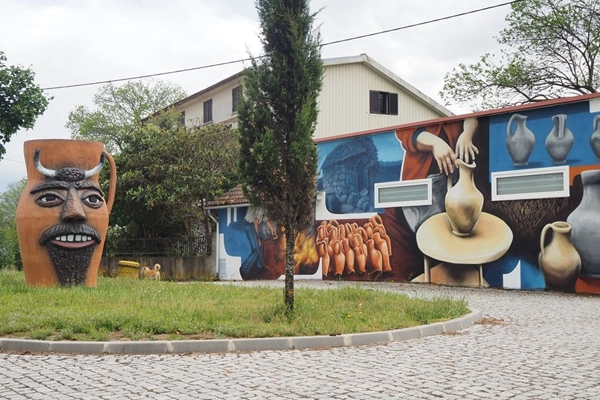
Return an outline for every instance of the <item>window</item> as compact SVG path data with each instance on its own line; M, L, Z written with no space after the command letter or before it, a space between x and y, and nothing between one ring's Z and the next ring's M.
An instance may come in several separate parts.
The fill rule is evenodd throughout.
M569 188L569 166L563 166L559 167L553 167L512 171L492 172L492 201L505 200L535 199L546 198L567 197L570 195Z
M416 179L416 180L375 183L375 208L398 207L409 206L432 205L432 183L431 179Z
M375 114L398 115L398 94L379 91L370 91L369 95L370 103L370 113Z
M179 121L180 125L185 125L185 111L182 111L179 116Z
M242 95L242 86L238 86L232 89L232 113L237 113L237 108Z
M209 123L213 121L213 115L212 111L213 111L212 103L212 99L209 99L203 103L203 123L205 124Z

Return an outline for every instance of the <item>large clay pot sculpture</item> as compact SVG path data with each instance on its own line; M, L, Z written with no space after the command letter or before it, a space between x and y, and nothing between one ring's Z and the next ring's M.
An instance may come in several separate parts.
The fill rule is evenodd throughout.
M593 151L595 155L597 160L600 161L600 115L596 115L594 119L594 130L590 138L590 144Z
M566 123L567 115L563 114L559 114L552 117L553 123L553 127L546 139L545 144L546 149L554 164L565 164L567 156L573 146L574 138L573 134L568 128Z
M535 136L532 131L527 128L526 123L527 116L517 114L513 114L509 120L507 127L507 131L506 146L515 166L521 166L528 165L528 159L532 152L535 145ZM514 133L512 130L513 122L516 122Z
M581 268L581 275L593 276L600 277L600 170L589 170L581 173L583 188L583 195L580 205L567 217L567 222L572 224L571 241L577 250L581 258L582 263Z
M581 268L581 260L579 254L571 242L570 237L572 226L566 222L559 221L551 224L547 224L543 229L540 238L540 247L541 251L538 258L538 263L548 289L571 291L575 291L575 284ZM548 245L544 246L547 234L552 230L552 237Z
M27 183L16 209L16 225L26 284L30 286L83 285L95 287L97 283L98 271L108 227L109 214L114 200L116 181L115 165L111 156L105 152L103 143L74 140L51 139L26 141L24 145L27 174ZM107 202L99 185L99 173L107 158L110 165L110 181Z
M456 184L452 186L452 175L448 176L448 191L445 198L445 204L446 210L452 229L452 233L461 237L470 235L472 230L480 216L483 206L483 195L476 187L474 181L474 171L476 167L475 162L468 164L461 160L457 160L458 166L459 178Z

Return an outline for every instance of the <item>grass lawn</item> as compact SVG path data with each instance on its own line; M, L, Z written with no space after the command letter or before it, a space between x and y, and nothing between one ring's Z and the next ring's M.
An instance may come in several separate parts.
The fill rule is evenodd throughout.
M79 287L53 288L26 287L23 272L0 270L0 336L47 340L78 340L97 341L120 340L162 340L321 335L333 335L396 329L456 318L469 312L466 300L441 297L430 299L416 299L400 294L348 286L325 290L304 288L295 288L294 315L288 319L285 313L283 289L263 287L247 287L197 282L184 284L173 282L99 277L98 288Z

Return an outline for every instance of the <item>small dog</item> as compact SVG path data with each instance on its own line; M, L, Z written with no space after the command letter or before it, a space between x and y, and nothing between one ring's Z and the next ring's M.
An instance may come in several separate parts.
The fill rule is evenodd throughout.
M159 281L161 280L160 270L161 268L160 264L156 263L153 269L151 269L148 267L143 267L143 277L146 278L153 279Z

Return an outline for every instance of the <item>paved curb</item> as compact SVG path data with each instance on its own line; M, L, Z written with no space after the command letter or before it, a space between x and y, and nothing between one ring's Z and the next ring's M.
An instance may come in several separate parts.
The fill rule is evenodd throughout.
M210 353L243 352L273 350L297 350L379 344L415 339L448 332L453 332L473 326L480 318L480 311L472 310L469 314L449 321L389 331L349 334L333 336L278 337L274 338L199 340L163 341L123 341L101 342L52 341L0 338L0 352L58 353L93 354L151 354Z

